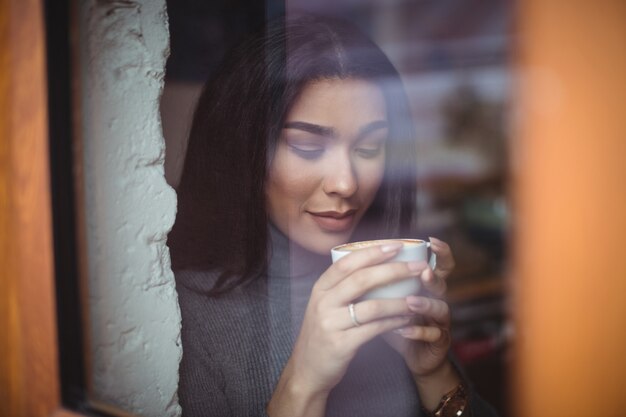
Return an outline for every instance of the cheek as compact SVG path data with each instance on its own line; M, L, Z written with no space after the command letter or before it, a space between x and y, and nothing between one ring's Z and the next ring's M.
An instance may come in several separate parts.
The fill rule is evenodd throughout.
M359 169L361 173L359 176L360 180L360 191L361 189L363 194L362 196L364 200L371 202L380 187L383 179L385 166L384 161L374 164L367 164Z
M292 210L303 203L311 192L314 182L309 172L301 166L295 163L294 158L283 155L277 155L270 168L269 179L266 192L270 209L283 211L288 210Z

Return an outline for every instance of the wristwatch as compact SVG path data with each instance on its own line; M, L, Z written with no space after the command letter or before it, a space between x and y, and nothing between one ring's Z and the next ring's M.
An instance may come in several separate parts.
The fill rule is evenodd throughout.
M460 384L443 396L439 404L434 411L428 413L427 415L435 417L466 417L469 415L468 406L468 397L466 389L463 383Z

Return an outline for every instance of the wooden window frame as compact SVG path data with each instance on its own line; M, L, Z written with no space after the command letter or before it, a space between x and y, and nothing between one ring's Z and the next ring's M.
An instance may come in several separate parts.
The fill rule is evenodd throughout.
M0 328L5 329L5 336L0 341L0 415L73 417L110 415L93 408L87 400L86 365L83 332L81 298L79 281L82 256L78 239L83 222L76 180L81 179L79 159L73 157L80 152L80 143L73 132L78 110L72 106L72 68L76 67L70 53L77 48L70 43L78 21L71 18L78 7L74 1L0 0L0 183L0 260L4 271L0 284Z

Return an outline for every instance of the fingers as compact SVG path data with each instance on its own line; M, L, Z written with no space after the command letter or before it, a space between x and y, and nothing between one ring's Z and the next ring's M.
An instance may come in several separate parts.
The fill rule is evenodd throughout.
M406 327L411 323L411 318L403 317L396 317L392 318L383 319L364 324L358 327L354 327L347 332L350 336L345 339L346 343L350 343L352 348L357 348L377 336L393 330Z
M336 262L321 276L315 285L321 290L329 290L335 286L348 276L357 271L363 268L381 263L394 257L402 247L402 243L397 242L393 242L383 245L370 247L365 249L355 251L343 257Z
M449 336L450 313L448 305L441 300L417 296L408 296L406 300L406 305L411 313L420 315L433 324L415 325L412 319L401 306L397 305L397 300L369 300L355 304L355 315L362 326L355 327L347 311L346 316L347 327L350 335L357 336L355 342L363 343L378 335L391 330L403 337L409 339L432 343L443 341ZM388 317L377 319L373 317Z
M418 296L410 296L405 299L410 310L424 318L426 322L430 322L432 324L418 325L411 325L396 329L394 333L398 334L404 338L428 343L449 342L449 336L450 314L448 304L441 300Z
M392 262L390 263L380 264L361 269L352 274L349 279L344 279L335 286L332 291L334 302L340 305L344 305L360 297L369 291L377 287L385 285L405 279L413 277L416 279L422 274L427 266L426 262Z
M437 265L434 272L436 277L444 280L448 277L455 267L455 263L450 246L446 243L438 239L433 237L428 237L431 244L431 249L437 256Z
M445 277L438 276L435 272L439 266L438 265L434 272L430 267L426 267L423 271L421 275L421 280L424 286L425 290L437 297L443 297L447 289L447 285Z
M409 307L407 303L404 299L379 299L377 300L368 300L360 302L354 304L353 309L354 315L358 323L365 324L382 319L396 317L413 317L415 314ZM341 323L337 323L341 329L348 329L355 326L348 308L343 307L342 310L346 310L341 315Z
M403 267L394 262L386 265L394 265L391 270L381 264L397 255L402 246L399 242L376 246L356 251L338 260L322 275L316 284L317 289L323 291L333 290L334 305L351 302L374 288L413 276L418 276L419 271L426 290L437 297L442 297L447 289L446 279L454 269L455 263L449 245L438 239L430 237L431 248L437 256L437 266L433 272L424 262L407 264ZM341 291L336 290L341 287Z
M438 327L432 326L407 326L393 330L394 333L398 334L404 338L429 343L436 343L440 341L445 337L448 337L447 330Z
M419 296L410 296L405 299L409 309L413 312L420 315L426 319L430 319L439 326L444 327L448 327L450 323L450 313L448 304L441 300Z

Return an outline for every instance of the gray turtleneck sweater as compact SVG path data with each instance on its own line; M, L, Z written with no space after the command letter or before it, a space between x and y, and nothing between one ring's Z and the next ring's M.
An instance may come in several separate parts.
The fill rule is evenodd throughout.
M265 410L282 371L290 355L302 321L306 305L314 282L329 265L330 259L308 254L290 244L286 237L271 227L271 251L267 280L259 280L238 288L218 298L211 298L204 295L214 284L219 274L213 271L176 271L176 281L182 315L182 334L183 356L180 364L179 399L185 417L224 417L265 416ZM420 415L419 400L414 382L401 356L378 337L362 347L351 363L343 379L332 391L327 404L326 417L372 417L376 416L415 417ZM490 407L472 393L471 404L473 417L495 416Z

